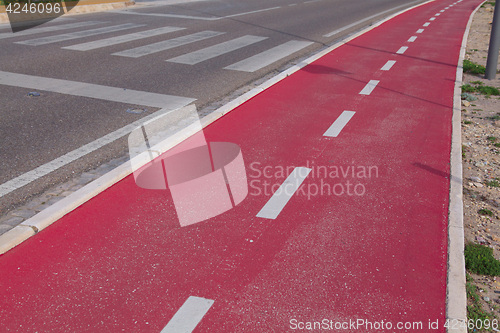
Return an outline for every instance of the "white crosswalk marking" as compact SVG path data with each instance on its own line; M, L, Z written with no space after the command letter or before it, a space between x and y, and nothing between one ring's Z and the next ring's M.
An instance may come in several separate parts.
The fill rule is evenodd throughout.
M124 24L106 27L88 30L79 31L75 32L58 35L45 37L34 39L19 42L15 42L18 44L22 44L35 46L59 42L69 40L86 37L117 31L139 27L146 26L137 24L128 23Z
M36 76L0 71L0 85L19 87L49 91L57 93L112 101L123 103L143 105L153 107L164 107L165 105L178 104L182 107L194 101L193 99L187 99L183 97L140 91L115 87L110 87L101 85L72 81Z
M193 52L177 57L167 60L169 62L179 63L184 64L193 65L216 57L250 45L266 39L268 37L263 37L248 35L218 44Z
M0 39L16 37L29 35L48 32L57 31L63 31L67 29L79 28L81 27L94 25L106 22L92 21L86 21L84 22L79 22L75 23L63 24L55 26L42 27L38 27L35 29L29 29L25 30L15 33L10 32L6 33L0 33Z
M248 58L236 63L229 66L225 67L225 69L240 71L250 72L254 72L271 64L308 46L314 43L313 42L297 41L293 40L280 45L279 45L268 50Z
M187 44L199 41L220 35L225 33L224 32L208 31L203 31L197 33L155 43L119 52L112 54L114 55L135 58L163 51L177 47Z
M86 155L126 135L139 126L167 112L179 109L195 101L195 99L178 96L168 95L134 90L73 81L49 78L15 73L0 71L0 85L47 91L58 93L117 102L135 105L142 105L161 108L160 110L112 132L102 137L53 160L0 185L0 197L26 185Z
M61 48L66 49L82 51L92 50L109 46L128 42L142 39L181 30L186 28L170 27L166 26L161 28L149 30L118 36L85 43L77 44Z

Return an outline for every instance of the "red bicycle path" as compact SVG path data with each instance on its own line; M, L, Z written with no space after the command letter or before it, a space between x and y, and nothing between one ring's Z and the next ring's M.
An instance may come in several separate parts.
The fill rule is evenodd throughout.
M434 16L454 1L438 0L415 8L350 41L251 99L206 128L204 132L208 142L233 142L241 147L249 181L253 181L246 199L234 209L211 219L186 227L179 227L170 191L145 190L136 186L132 174L65 216L51 226L0 257L0 332L160 332L190 295L210 299L215 302L193 332L294 332L291 322L367 320L373 322L423 322L423 329L346 329L345 332L444 332L446 302L447 234L449 190L449 171L454 85L462 38L470 15L480 1L466 0ZM301 186L306 190L322 184L364 184L364 195L307 195L298 191L274 221L255 216L271 197L271 193L257 194L263 183L282 184L288 174L279 175L277 171L290 166L305 166L317 171L322 166L353 167L377 167L370 178L351 174L336 178L310 174ZM337 137L323 137L324 133L345 109L357 112ZM358 94L371 79L381 81L369 96ZM397 61L388 72L380 69L389 59ZM427 322L437 320L440 328L430 331ZM403 46L409 46L405 54L395 54ZM407 42L412 35L419 37L413 42Z

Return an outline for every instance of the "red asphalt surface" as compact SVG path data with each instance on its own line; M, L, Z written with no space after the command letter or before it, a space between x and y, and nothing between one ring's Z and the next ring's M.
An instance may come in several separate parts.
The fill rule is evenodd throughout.
M444 332L447 255L447 225L449 190L449 162L454 84L461 43L468 19L480 0L465 0L438 16L433 16L454 1L434 1L405 13L342 46L245 103L204 130L207 140L237 143L241 147L250 185L248 197L234 209L216 217L188 227L180 228L169 191L144 190L135 185L133 176L129 176L58 221L48 228L0 257L0 332L160 332L190 295L216 301L193 332L293 332L293 322L366 320L372 322L392 322L393 329L372 329L362 326L341 332ZM275 221L255 217L272 195L263 193L263 181L280 185L288 174L280 175L275 172L290 166L304 166L313 169L302 185L305 190L295 194ZM365 195L314 195L315 187L322 182L329 184L364 184ZM373 167L371 177L351 174L335 178L317 174L319 166ZM322 137L324 133L344 110L356 111L355 115L336 138ZM358 94L370 80L381 80L370 96ZM423 329L396 329L397 322L422 322ZM379 70L390 59L397 63L388 71ZM439 330L428 329L428 321L439 321ZM403 45L410 47L403 55L395 53ZM437 18L427 27L422 27L432 16ZM259 174L266 166L269 177ZM407 42L411 36L418 36L415 42Z

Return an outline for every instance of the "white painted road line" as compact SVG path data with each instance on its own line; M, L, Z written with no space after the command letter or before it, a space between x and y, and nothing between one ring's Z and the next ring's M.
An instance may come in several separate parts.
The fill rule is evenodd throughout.
M50 36L34 39L18 42L14 43L20 44L36 46L59 42L69 40L87 37L101 34L134 28L146 26L144 25L127 23L124 24L106 27L88 30L79 31L75 32L58 35Z
M175 314L166 326L162 329L161 333L191 333L196 327L214 303L213 300L190 296L177 312Z
M394 11L400 8L407 7L412 4L419 2L420 1L416 1L403 5L397 6L385 11L376 14L365 18L343 27L333 31L322 36L327 37L331 37L339 33L368 21L373 19L377 17Z
M436 16L440 16L442 14L438 13L436 14L434 15Z
M409 47L404 46L402 47L395 53L400 54L404 54L408 48Z
M147 121L171 111L179 109L195 101L195 99L175 96L158 94L105 86L62 80L39 77L0 71L0 85L4 85L56 92L65 94L95 98L125 103L144 105L155 107L161 107L162 109L135 122L108 134L100 138L32 170L8 181L0 185L0 197L1 197L38 179L69 163L114 141L126 135Z
M35 29L29 29L14 33L8 32L10 33L0 33L0 39L16 37L29 35L48 32L56 31L60 30L63 31L68 29L79 28L87 26L90 26L98 24L105 23L106 22L92 21L87 21L85 22L81 22L65 24L54 26L42 27L38 27Z
M283 8L280 6L276 6L278 7L274 7L257 10L246 12L235 14L225 16L222 18L229 18L241 16L251 14L258 13L266 11L268 11L276 9ZM219 19L221 19L220 17Z
M345 126L346 126L350 119L354 116L355 112L353 111L343 111L343 112L328 129L323 135L324 136L333 137L337 137Z
M391 60L390 60L380 69L384 71L389 71L393 66L396 62L397 61Z
M442 13L446 11L444 10L439 11Z
M373 91L380 81L376 80L370 80L362 90L359 94L364 95L370 95Z
M424 27L428 27L430 24L430 22L427 22L423 24Z
M176 96L167 95L107 86L79 82L35 76L0 71L0 85L19 87L48 91L76 96L93 98L123 103L130 104L135 104L161 108L167 105L174 105L181 107L194 101L193 99Z
M409 38L408 41L409 42L414 42L417 38L417 36L413 36Z
M313 42L297 41L293 40L280 45L279 45L268 50L248 58L236 63L229 66L225 67L225 69L248 72L254 72L271 64L304 48L314 43Z
M179 63L184 64L193 65L213 58L236 50L245 47L263 40L267 39L269 37L263 37L248 35L218 44L196 51L186 54L167 60L169 62Z
M424 29L419 29L415 32L420 34L424 32Z
M165 105L165 107L160 110L123 127L100 138L89 143L66 154L23 174L0 185L0 197L1 197L34 181L92 152L127 135L148 121L178 109L182 106L188 105L190 101L189 99L185 99L184 105L177 103L178 104Z
M433 21L437 18L433 17L428 20Z
M62 47L62 49L76 50L81 51L85 51L92 50L109 46L142 39L146 38L160 35L181 30L186 28L170 27L166 26L161 28L143 31L129 34L113 37L103 39L85 43L77 44L65 47Z
M224 34L224 32L208 31L202 31L189 35L183 36L176 38L155 43L135 48L114 53L112 55L122 56L126 57L137 58L147 55L159 52L178 47L184 45L196 42L213 37Z
M165 17L169 18L188 19L210 21L218 20L221 18L217 17L203 17L184 15L173 14L155 13L150 13L136 12L129 10L118 10L112 12L118 14L135 15L144 16Z
M300 167L296 167L283 183L264 206L259 212L256 216L261 218L272 219L276 219L280 213L294 194L299 188L302 183L311 171L311 168Z

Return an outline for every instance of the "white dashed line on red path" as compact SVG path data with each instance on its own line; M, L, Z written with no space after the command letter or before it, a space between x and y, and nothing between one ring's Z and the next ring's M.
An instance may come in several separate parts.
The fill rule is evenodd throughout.
M324 136L333 137L337 137L353 116L354 116L355 112L353 111L347 111L347 110L342 113L328 129L323 135Z
M161 333L191 333L196 327L213 304L215 301L198 297L190 296L183 305L182 305L169 322L162 330Z
M291 198L299 188L302 183L312 170L310 168L302 167L296 167L292 172L281 185L278 189L264 206L259 212L256 217L259 217L269 219L276 219Z
M376 80L370 80L366 85L361 91L359 94L364 95L370 95L373 91L380 81Z

